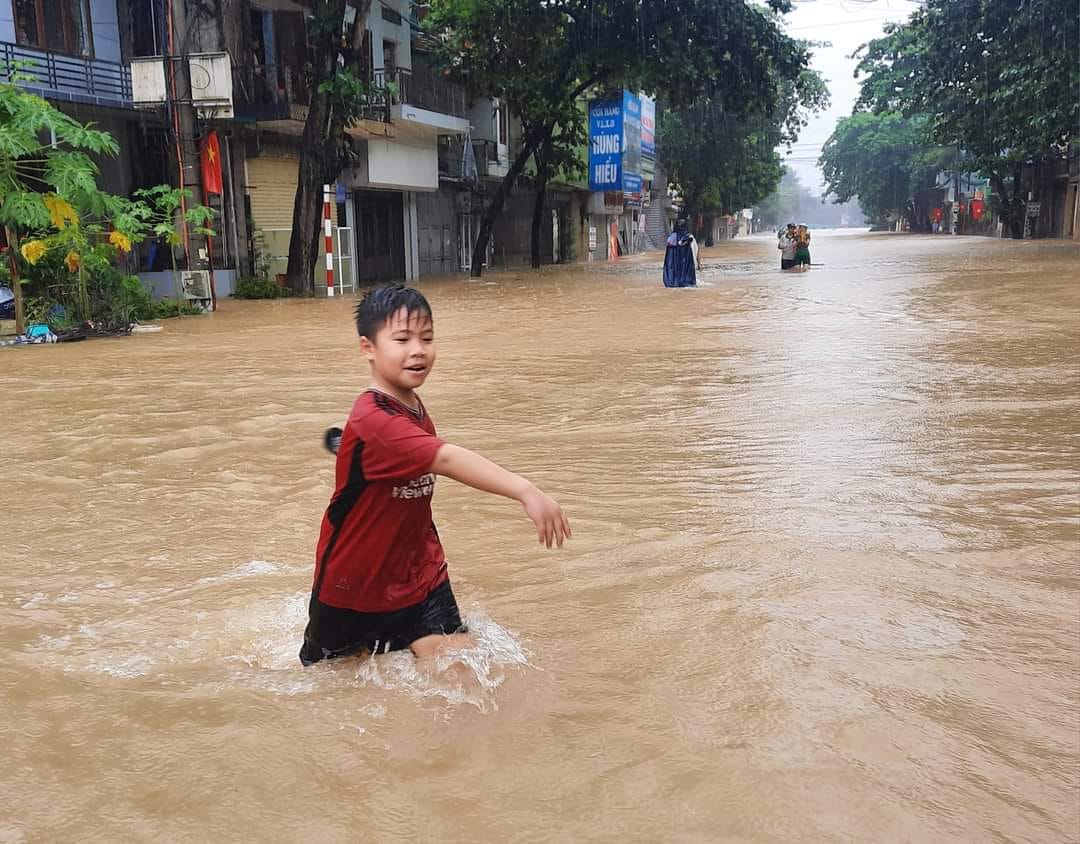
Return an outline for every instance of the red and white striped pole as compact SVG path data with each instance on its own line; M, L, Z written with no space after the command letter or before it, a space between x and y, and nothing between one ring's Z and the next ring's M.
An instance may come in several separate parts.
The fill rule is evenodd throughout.
M326 268L327 296L331 298L335 296L334 283L333 252L331 205L333 194L331 184L324 184L323 226L324 230L324 237Z

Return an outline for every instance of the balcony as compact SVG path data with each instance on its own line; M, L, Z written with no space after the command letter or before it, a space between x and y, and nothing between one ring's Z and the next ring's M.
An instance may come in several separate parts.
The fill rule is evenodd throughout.
M500 155L498 144L490 140L472 140L477 164L478 173L479 177L496 178L501 179L505 177L509 169L509 160L505 154Z
M463 134L471 129L467 116L467 99L464 87L448 80L429 67L418 65L411 70L400 68L391 70L377 69L372 73L375 90L385 90L388 95L392 119L430 134Z
M268 65L261 67L233 67L235 119L242 122L257 123L263 128L293 135L301 134L308 114L311 94L308 80L299 71L287 66ZM361 105L358 123L347 131L360 137L393 134L390 127L391 97L375 80L374 85Z
M480 178L501 178L506 175L510 165L506 158L499 159L499 149L493 140L473 140L472 145L475 168L472 174L465 172L464 141L461 137L442 136L438 145L438 176L456 182L469 182L474 176Z
M16 81L19 86L48 99L119 108L132 108L132 88L130 72L126 65L85 57L72 56L45 51L8 42L0 42L0 80L9 81L14 73L22 76Z

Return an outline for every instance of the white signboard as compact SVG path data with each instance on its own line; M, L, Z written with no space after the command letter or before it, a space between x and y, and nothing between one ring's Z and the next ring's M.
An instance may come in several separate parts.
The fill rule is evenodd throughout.
M597 227L593 226L589 226L589 251L595 251L598 245L597 232Z

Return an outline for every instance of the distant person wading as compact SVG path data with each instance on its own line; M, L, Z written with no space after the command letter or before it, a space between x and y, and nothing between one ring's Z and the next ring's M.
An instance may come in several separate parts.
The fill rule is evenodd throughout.
M664 287L696 287L696 272L700 269L699 248L695 237L687 231L687 220L679 219L675 229L667 238L663 274Z

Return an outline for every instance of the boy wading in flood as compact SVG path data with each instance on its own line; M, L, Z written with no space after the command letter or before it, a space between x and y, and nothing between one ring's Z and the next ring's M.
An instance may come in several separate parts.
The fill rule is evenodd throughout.
M370 291L355 308L361 351L371 367L371 385L355 403L337 449L335 489L321 526L309 616L300 655L303 665L365 651L374 653L409 648L418 658L431 658L445 649L465 648L473 642L463 624L448 578L446 559L432 518L431 500L437 474L449 477L480 490L519 501L536 526L541 544L561 546L571 531L558 503L529 482L471 451L442 441L415 390L425 382L436 359L432 313L428 302L418 291L398 285Z

